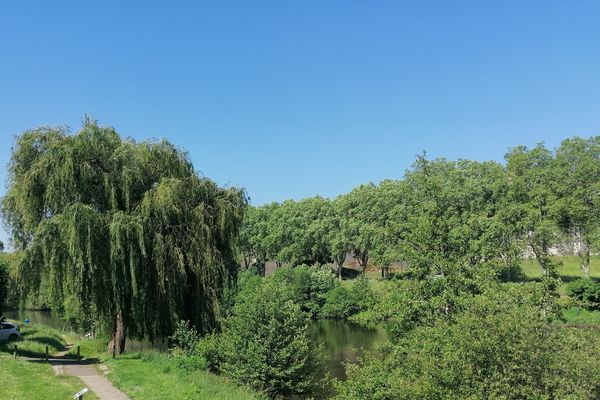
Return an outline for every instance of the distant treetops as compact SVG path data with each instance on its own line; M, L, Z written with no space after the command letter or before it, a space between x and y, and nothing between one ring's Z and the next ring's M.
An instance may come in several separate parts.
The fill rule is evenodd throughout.
M429 160L422 154L400 180L387 180L377 184L366 184L332 200L316 197L249 208L245 215L239 245L242 260L247 267L254 261L260 268L268 260L292 264L334 263L339 274L347 253L351 253L363 269L370 263L377 265L385 275L387 266L399 261L407 263L415 273L423 275L443 274L456 265L471 266L485 264L495 267L500 274L513 274L525 249L532 251L546 275L550 277L556 273L550 257L552 247L566 240L575 243L584 273L589 275L589 260L591 249L600 247L600 136L585 139L576 137L563 141L554 152L541 144L531 149L521 146L511 149L505 156L506 164L465 160L451 161L444 159Z
M17 137L9 165L8 192L1 202L4 219L11 229L14 246L20 254L16 270L21 287L30 293L42 286L51 288L52 305L58 310L69 310L80 318L95 318L114 334L111 345L123 352L126 336L164 337L172 332L175 321L190 320L200 331L209 332L216 326L224 290L235 277L237 270L234 245L246 205L244 190L234 188L224 189L196 173L186 154L165 140L139 142L123 138L111 127L103 127L88 119L78 133L72 135L62 128L40 128L27 131Z

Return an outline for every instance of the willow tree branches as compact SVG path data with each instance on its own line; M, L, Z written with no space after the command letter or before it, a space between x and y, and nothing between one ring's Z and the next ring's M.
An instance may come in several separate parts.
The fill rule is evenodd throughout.
M223 291L236 271L234 244L246 204L244 192L237 188L224 189L196 173L187 155L166 141L136 143L132 140L123 140L113 128L98 126L94 121L86 121L80 133L69 135L64 128L41 128L25 132L17 138L9 166L9 189L1 204L4 218L11 229L14 244L21 253L18 270L20 282L26 289L36 290L42 281L48 283L57 305L67 299L114 330L122 322L123 335L163 337L171 333L174 322L183 319L191 320L202 332L216 328Z

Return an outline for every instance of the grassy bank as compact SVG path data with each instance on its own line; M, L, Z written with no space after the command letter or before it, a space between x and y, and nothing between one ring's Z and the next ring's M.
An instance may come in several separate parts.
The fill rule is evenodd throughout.
M49 364L33 362L21 359L16 360L12 358L14 343L1 342L0 347L0 397L8 399L40 399L47 400L72 398L72 396L86 386L77 378L66 376L57 376ZM30 357L44 357L47 345L51 354L64 350L69 339L59 331L45 326L38 325L27 327L21 327L23 339L17 342L19 356ZM86 399L97 399L94 394L86 395Z
M567 282L576 279L584 277L580 264L580 259L575 256L565 256L559 257L553 257L553 259L558 265L558 273L563 281ZM542 278L542 271L538 263L535 259L527 259L522 262L521 267L524 274L530 279ZM592 256L590 264L590 277L593 278L600 279L600 256Z
M203 371L186 372L178 369L173 360L163 353L153 352L127 354L114 360L108 359L106 363L110 369L109 379L119 388L125 392L133 399L159 400L164 399L177 400L192 399L207 400L212 399L235 400L249 400L258 398L249 391L236 386L213 374Z
M75 340L75 335L64 333L60 331L43 325L26 326L11 320L8 322L19 324L23 338L16 343L0 342L0 353L7 353L12 354L14 344L18 345L18 355L26 357L44 357L48 345L50 355L66 349L67 342L71 342Z
M572 307L563 311L563 315L565 319L568 323L581 324L593 324L598 325L598 329L600 329L600 311L596 310L586 310L579 307Z
M44 357L47 345L51 354L65 350L67 343L75 343L69 354L75 357L77 345L81 347L81 355L88 359L97 359L105 363L109 368L108 378L119 388L125 392L133 399L174 399L219 399L244 400L259 398L251 392L226 381L220 377L204 371L187 372L178 370L172 359L163 353L154 352L132 353L118 357L114 360L106 353L107 341L102 339L92 340L83 339L79 340L74 336L46 326L21 326L23 339L17 342L19 356L30 357ZM13 360L12 355L14 343L1 342L0 347L0 398L25 398L49 400L69 398L85 386L77 378L55 375L50 365L22 360ZM96 399L96 396L86 394L86 398Z
M174 400L193 399L206 400L211 399L238 400L247 400L261 398L250 391L235 385L218 376L205 371L195 371L189 372L179 369L174 360L164 353L154 351L127 353L114 359L106 352L108 340L102 339L91 340L83 339L75 343L81 347L81 355L86 358L97 358L107 365L110 371L107 377L120 389L133 399L159 400L164 399ZM74 354L75 346L70 354Z
M56 376L50 365L22 360L15 360L6 355L0 355L0 397L4 399L23 399L56 400L70 399L76 393L86 386L77 378L66 376ZM92 392L85 395L85 399L98 399Z

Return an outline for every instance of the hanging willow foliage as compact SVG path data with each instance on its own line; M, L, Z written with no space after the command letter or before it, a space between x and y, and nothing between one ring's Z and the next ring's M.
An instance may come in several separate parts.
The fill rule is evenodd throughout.
M171 333L175 320L191 320L199 330L207 332L216 327L224 290L234 277L237 270L233 247L246 204L244 190L220 188L210 180L199 176L185 154L166 141L137 143L132 140L124 140L111 128L98 126L94 121L86 120L81 131L73 136L60 128L41 128L25 132L17 138L9 166L9 189L2 201L3 218L11 229L14 244L21 252L18 271L21 283L29 290L37 290L42 282L47 282L56 301L75 299L78 307L111 327L116 338L118 328L124 331L119 350L123 351L125 336L162 338Z

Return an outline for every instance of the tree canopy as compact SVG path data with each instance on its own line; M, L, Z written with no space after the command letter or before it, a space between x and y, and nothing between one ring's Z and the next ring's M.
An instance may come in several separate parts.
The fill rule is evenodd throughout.
M377 265L385 276L386 268L397 261L403 263L422 276L444 274L458 266L492 265L507 278L515 275L522 256L533 255L548 278L553 279L556 275L550 254L565 243L576 244L584 272L589 270L590 252L600 247L600 137L585 139L575 137L566 140L554 151L540 144L532 148L520 146L510 149L505 156L506 163L463 160L428 159L425 154L418 156L412 166L401 179L361 185L348 193L331 200L318 197L254 207L248 214L242 229L246 245L244 252L248 266L253 259L263 264L268 260L295 265L303 263L333 263L340 277L342 265L348 254L352 255L362 271L371 263Z
M17 276L24 289L35 290L43 281L51 286L54 305L60 308L68 301L106 325L112 333L119 351L123 351L126 336L164 337L171 333L175 322L182 319L189 320L203 332L216 328L224 289L235 276L237 269L234 244L242 219L246 199L243 191L236 188L224 189L196 173L186 154L165 140L137 142L131 139L122 139L113 128L100 126L94 121L86 120L80 132L70 135L65 128L39 128L25 132L17 137L9 165L8 191L2 202L3 218L11 229L14 246L19 253Z

